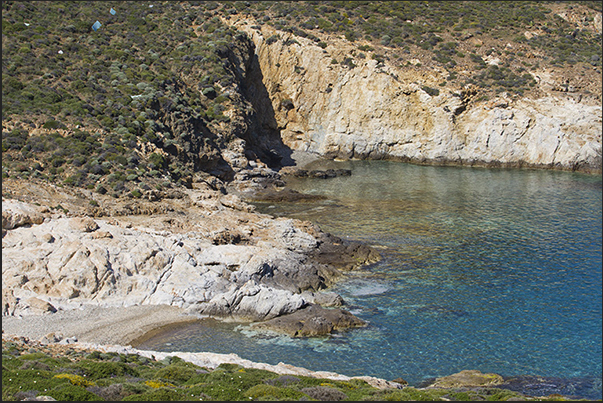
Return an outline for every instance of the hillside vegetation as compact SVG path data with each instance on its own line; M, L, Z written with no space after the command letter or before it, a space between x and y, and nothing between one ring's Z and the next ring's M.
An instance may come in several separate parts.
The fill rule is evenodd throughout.
M446 70L448 78L436 87L423 89L433 95L445 88L477 87L483 101L503 91L515 97L540 97L533 71L555 71L564 79L555 90L601 99L601 33L593 16L602 10L599 1L569 2L433 2L302 1L296 2L235 1L231 2L116 2L7 1L2 3L2 151L3 177L45 180L65 186L81 187L116 196L140 197L146 190L177 186L190 186L195 174L209 174L228 181L233 177L231 163L223 157L223 151L241 146L247 157L277 168L279 159L273 152L278 140L263 133L256 123L248 72L253 69L253 44L245 33L238 31L225 22L244 18L310 39L328 51L330 37L338 36L358 45L355 51L341 60L333 59L332 63L353 68L359 59L368 58L406 68ZM98 30L91 29L96 20L102 24Z
M378 61L387 60L402 67L420 64L429 69L446 69L449 78L440 86L476 84L484 93L498 93L504 91L519 95L527 95L536 83L529 72L541 67L578 68L570 76L601 65L601 33L593 29L593 11L601 11L601 4L594 2L541 2L519 1L489 2L406 1L384 2L352 1L303 1L299 2L259 2L235 3L228 11L231 15L247 14L278 29L315 40L322 48L328 45L319 38L322 33L343 36L349 41L359 43L357 52L346 59L335 62L353 66L354 59L370 57ZM498 58L502 61L497 65L485 63L488 58ZM560 17L569 12L576 23ZM463 70L470 70L470 75L462 74Z
M142 2L5 2L3 9L3 175L40 178L63 184L92 188L98 183L97 191L112 192L117 196L130 192L136 197L151 184L160 187L173 183L186 184L194 171L213 168L221 162L218 150L225 147L231 137L223 133L223 124L235 125L228 116L230 109L246 107L243 101L230 99L227 89L234 85L236 75L227 59L229 50L239 41L244 41L244 35L223 24L211 12L217 5L209 4L191 9L188 3L165 2L152 8ZM92 31L92 23L102 19L102 28ZM192 24L204 20L203 28L195 30ZM117 10L115 15L109 14L112 7Z

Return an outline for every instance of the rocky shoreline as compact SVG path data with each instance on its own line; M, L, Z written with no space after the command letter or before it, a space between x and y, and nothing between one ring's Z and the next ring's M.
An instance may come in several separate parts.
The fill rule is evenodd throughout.
M364 326L364 322L347 311L343 299L327 289L348 271L378 261L380 255L368 246L327 234L311 223L259 214L245 200L295 200L305 197L279 185L282 176L271 173L256 176L256 181L235 181L226 186L214 177L194 182L191 189L175 188L149 193L142 199L115 198L80 189L66 188L42 182L7 180L3 183L3 254L2 325L3 339L58 351L67 348L139 355L160 360L173 356L206 368L215 368L224 363L266 370L285 375L298 375L337 380L362 379L375 388L388 389L404 388L406 382L401 379L391 381L368 376L354 377L323 371L313 371L281 363L273 365L246 360L234 354L141 351L131 346L136 340L162 328L207 317L230 321L253 322L255 328L280 332L296 337L322 336L341 329ZM464 372L435 380L424 387L497 387L505 384L501 376L477 371ZM283 174L306 177L309 172L295 165L283 170ZM324 171L309 175L325 178L349 173ZM313 155L301 155L305 163L313 160Z
M379 260L379 253L362 244L345 240L324 232L311 223L254 213L254 207L235 195L283 190L265 182L270 176L260 176L265 181L251 190L233 183L230 193L214 178L193 183L192 189L171 189L162 193L150 192L139 200L117 199L80 189L65 188L42 182L6 180L3 185L3 254L2 324L3 340L21 339L35 344L140 354L157 357L169 354L136 350L129 343L163 326L212 317L223 320L257 322L258 328L283 332L293 336L319 336L341 329L366 325L363 321L346 311L341 296L324 290L346 271ZM169 353L212 368L222 363L231 363L283 373L347 380L351 377L321 371L315 372L281 363L275 366L244 360L234 354L192 353ZM397 387L387 381L371 377L360 377L377 387Z
M73 203L61 202L61 207L69 210L68 214L53 212L47 208L14 199L3 198L3 317L56 312L67 309L76 309L88 304L104 307L124 307L140 305L167 305L181 308L190 314L242 321L264 321L292 313L315 304L312 316L322 311L320 306L332 307L343 316L350 314L341 309L341 297L325 291L343 272L379 259L378 254L366 246L327 234L311 223L254 214L251 207L232 194L222 195L218 192L188 190L186 195L163 207L169 213L128 215L100 219L76 212ZM153 208L144 202L127 202L129 209Z
M312 223L259 214L237 194L246 195L281 191L279 174L269 169L255 168L256 181L240 180L229 184L230 190L216 177L197 178L190 188L170 188L161 192L150 191L140 198L116 198L83 189L67 188L39 181L5 180L3 186L3 287L2 291L3 329L13 323L22 323L30 316L49 315L59 324L59 316L78 310L95 312L88 316L98 323L116 316L115 309L142 309L150 306L172 313L152 318L159 325L165 323L163 317L172 316L178 321L207 316L225 320L259 322L265 329L281 331L294 336L315 336L350 327L363 326L364 322L343 309L343 298L325 290L347 271L379 260L379 253L365 245L328 234ZM313 160L313 155L300 155L299 162ZM110 340L120 343L130 334L119 332L121 340ZM57 329L35 334L38 339ZM82 332L64 337L84 337Z
M247 368L261 369L285 375L298 375L346 381L353 379L362 379L372 386L383 389L390 388L400 388L402 384L374 377L366 376L352 377L326 371L313 371L280 362L276 365L255 362L241 358L236 354L224 354L205 352L194 353L186 352L162 352L136 349L128 345L96 343L92 342L83 342L64 339L60 342L51 342L36 340L23 336L3 335L3 341L9 341L18 342L39 348L51 350L59 353L69 349L89 351L99 351L107 353L113 352L121 354L133 354L159 361L169 357L178 357L199 366L214 369L223 364L235 364Z

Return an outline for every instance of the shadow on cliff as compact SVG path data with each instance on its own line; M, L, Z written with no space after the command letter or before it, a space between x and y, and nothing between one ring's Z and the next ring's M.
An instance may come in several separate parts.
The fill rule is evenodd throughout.
M242 86L241 90L247 101L253 105L253 111L249 116L249 128L244 138L247 142L246 157L251 160L258 158L271 168L276 169L281 167L294 165L295 161L291 158L292 150L283 143L274 108L263 80L263 73L260 66L257 54L253 53L246 68L245 77L241 80Z

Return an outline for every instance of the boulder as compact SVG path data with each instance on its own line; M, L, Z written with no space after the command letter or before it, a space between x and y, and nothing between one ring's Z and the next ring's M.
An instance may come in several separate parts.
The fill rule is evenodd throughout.
M18 301L14 294L13 290L8 288L2 288L2 316L10 316L14 315L17 307Z
M357 241L349 241L330 234L322 234L323 241L311 252L311 256L318 262L337 268L338 270L347 271L355 269L361 266L379 261L381 257L377 251L362 243Z
M281 315L286 315L296 311L306 305L306 301L298 294L294 294L289 291L268 287L258 284L254 280L250 280L241 287L232 286L227 292L218 294L209 301L192 306L188 310L199 314L222 318L234 318L238 320L249 321L258 321L275 318Z
M36 311L36 313L53 313L57 311L57 310L53 305L46 301L40 299L36 297L30 297L26 302L29 306L32 311Z
M31 204L11 199L2 199L2 229L8 230L23 226L35 224L40 224L44 221L44 217L39 208Z
M237 210L250 212L254 210L256 207L244 202L237 196L233 194L228 194L220 197L220 202L223 206Z
M89 217L79 217L71 219L71 223L74 229L83 232L92 232L98 229L99 227L95 220Z
M324 307L339 307L344 305L344 301L342 297L338 294L333 292L318 292L304 291L301 295L308 301L311 303L320 305Z
M404 386L408 385L408 382L402 378L400 376L399 378L393 379L394 380L390 381L398 384L402 386Z
M47 334L40 339L40 342L43 344L57 343L61 341L64 337L61 333L58 333L52 332Z

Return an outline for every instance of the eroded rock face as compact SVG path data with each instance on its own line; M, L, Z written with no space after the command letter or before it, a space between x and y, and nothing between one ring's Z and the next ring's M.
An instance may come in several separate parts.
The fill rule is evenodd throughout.
M217 316L239 316L256 320L261 320L292 312L305 305L305 300L294 292L308 289L316 290L327 286L321 277L334 278L338 272L310 262L300 251L316 248L316 240L306 233L296 234L296 228L281 221L276 222L274 234L284 234L276 245L216 245L201 237L193 235L158 234L148 230L123 228L100 220L94 221L100 231L111 235L101 238L95 237L79 218L60 218L29 228L18 228L7 233L3 240L3 285L10 288L22 298L31 295L44 295L57 304L84 303L96 302L103 305L169 304L182 307L197 306L199 312ZM49 234L54 242L47 242Z
M423 87L437 88L438 83L445 79L438 71L424 72L396 67L367 58L356 60L357 66L353 68L330 63L333 58L341 59L354 50L353 44L333 39L327 52L308 39L295 37L299 44L287 42L291 35L280 31L281 39L270 43L265 39L277 32L265 24L259 31L242 21L236 26L249 34L255 44L259 62L275 116L266 118L265 124L279 130L285 144L294 150L314 152L329 158L352 159L374 159L387 158L420 163L516 167L536 167L601 172L601 101L582 101L567 97L549 95L543 98L513 100L503 95L487 102L478 102L471 87L454 93L443 90L437 95L427 93Z
M152 304L165 304L185 308L189 313L249 321L262 321L293 313L313 303L324 303L332 306L344 303L339 296L321 292L341 276L343 270L376 260L379 256L371 250L323 232L316 226L308 222L253 213L251 206L235 196L215 191L191 190L183 197L161 204L173 213L95 218L79 215L74 217L39 214L35 220L14 220L16 205L23 211L36 211L33 205L13 200L3 201L3 214L11 224L3 238L2 257L3 315L48 314L60 309L70 309L86 304L105 306L126 306ZM337 255L340 264L331 261ZM14 222L28 222L20 227Z

